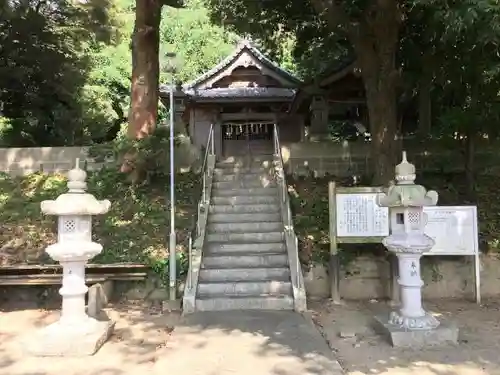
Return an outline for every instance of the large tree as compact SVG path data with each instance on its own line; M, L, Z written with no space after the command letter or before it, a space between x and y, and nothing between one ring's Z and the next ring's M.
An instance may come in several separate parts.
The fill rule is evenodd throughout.
M402 56L401 41L407 46L413 41L413 53L418 57L410 59L421 64L439 66L447 57L435 55L436 36L455 32L474 23L486 23L481 15L488 14L498 15L498 8L487 1L478 0L451 2L446 1L396 0L270 0L259 2L252 0L206 0L215 19L234 28L241 33L250 33L271 44L276 44L276 36L286 32L293 33L297 41L296 49L298 61L312 63L314 67L308 66L305 70L314 71L338 63L339 55L351 53L356 60L365 88L372 140L373 182L382 185L392 178L394 165L397 161L399 144L396 140L398 129L398 104L400 95L406 89L404 71L408 66L408 56ZM424 75L420 70L414 78L422 92L428 91L432 84L432 71L427 70ZM423 113L420 120L430 122L430 113ZM428 102L421 100L421 107L429 112ZM425 15L437 13L441 19L432 18ZM435 25L442 25L437 34Z
M129 136L136 139L140 139L152 133L156 125L158 113L159 56L161 10L163 5L179 8L183 6L183 0L136 0L135 19L134 29L132 37L132 67L131 100L129 114Z
M366 92L374 159L374 183L385 183L392 177L396 153L397 111L396 96L400 74L396 61L396 53L398 49L399 33L404 17L405 10L400 1L392 0L356 1L315 0L303 1L269 0L261 3L251 0L207 0L215 17L225 23L231 25L241 32L249 32L263 39L267 39L285 30L296 34L299 50L305 51L311 46L323 48L327 45L336 44L346 51L354 51L357 58L358 67L363 78ZM338 56L338 49L324 48L323 63L326 59ZM336 50L333 55L327 52Z

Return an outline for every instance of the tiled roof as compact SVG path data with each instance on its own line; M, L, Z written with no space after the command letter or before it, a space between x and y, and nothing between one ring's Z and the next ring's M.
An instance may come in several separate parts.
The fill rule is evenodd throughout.
M194 98L200 99L217 98L246 98L269 97L292 98L295 94L295 90L287 88L278 88L256 87L241 87L237 88L216 88L212 89L186 90L186 94Z
M245 39L243 39L233 53L227 57L214 67L194 80L184 85L184 89L189 89L209 78L215 75L228 66L235 60L244 49L246 49L252 53L260 62L284 77L298 85L301 83L294 75L279 66L279 65L268 58L257 48L249 41Z
M197 89L185 89L181 91L174 91L174 96L179 97L183 95L196 99L207 99L246 98L293 98L296 92L295 89L286 88L264 87L234 87L230 88ZM170 85L160 85L159 92L160 96L165 97L170 94Z

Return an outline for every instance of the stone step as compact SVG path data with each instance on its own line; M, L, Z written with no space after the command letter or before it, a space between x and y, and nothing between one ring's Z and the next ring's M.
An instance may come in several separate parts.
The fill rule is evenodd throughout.
M284 241L284 232L275 232L255 233L247 232L245 233L207 233L206 237L207 243L213 242L248 243L279 243Z
M286 253L286 248L284 242L258 243L254 243L250 242L246 243L222 243L213 242L205 244L204 254L208 255L215 254L223 254L228 253L232 254L259 253Z
M278 191L276 187L270 187L266 188L250 188L242 189L244 188L234 189L212 189L212 196L217 197L227 196L231 197L246 196L277 196Z
M198 284L198 294L201 298L216 295L252 295L256 296L265 295L292 295L292 286L290 281L286 280L271 280L267 281L255 280L247 280L249 281L235 282L224 282L202 283Z
M210 213L208 217L208 223L237 223L264 222L276 222L281 221L281 213L277 212L265 213L267 212L262 213L258 212L250 213Z
M233 181L215 181L212 185L214 190L234 190L245 189L263 188L276 187L277 185L275 181L268 179L254 179L256 180Z
M273 159L272 155L263 155L253 154L255 155L235 156L229 156L221 160L216 161L216 166L221 166L242 165L240 164L246 165L250 164L251 165L265 165L269 163L272 163Z
M216 182L244 182L248 181L249 182L260 181L265 180L274 181L273 175L267 172L259 170L255 172L249 173L245 173L244 171L233 173L223 173L225 172L219 173L215 172L212 179Z
M235 282L253 280L259 280L263 281L272 280L279 280L290 281L290 271L288 267L261 267L259 268L204 268L200 269L199 278L199 283L222 282Z
M210 223L207 225L207 229L208 233L241 233L256 232L260 233L277 232L284 230L283 222L277 221L272 222L236 222Z
M250 162L246 161L242 161L234 163L215 163L215 169L217 170L221 169L222 170L238 170L242 171L249 170L257 170L261 172L268 170L273 166L273 162L269 160L270 161L256 161Z
M277 195L249 196L229 196L223 195L225 196L212 196L211 203L218 205L230 205L234 206L241 205L252 205L257 204L255 205L266 204L272 204L276 205L279 204L279 199Z
M207 298L197 298L195 304L196 311L216 311L239 310L294 310L294 302L293 297L287 295L279 296L248 296L244 295L226 296L220 295L222 296L215 297L211 296Z
M230 166L225 166L223 167L215 167L214 172L214 176L236 175L249 175L249 176L269 174L271 170L271 167L267 167L257 166L253 167L237 166L228 167Z
M241 204L237 205L209 205L209 211L210 215L209 218L216 214L222 214L226 215L235 214L261 214L276 213L280 213L280 208L279 204Z
M277 254L267 253L249 253L245 254L237 253L226 253L222 254L205 254L202 261L202 268L226 268L267 267L288 267L288 257L286 253Z

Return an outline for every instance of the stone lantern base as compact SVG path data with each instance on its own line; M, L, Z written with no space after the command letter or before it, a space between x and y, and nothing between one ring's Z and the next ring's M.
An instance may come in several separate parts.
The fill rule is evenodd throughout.
M375 330L387 338L393 347L422 348L433 346L450 344L455 345L458 343L458 328L454 323L440 317L438 326L430 329L408 329L396 324L391 323L392 312L375 316Z
M99 321L89 317L85 322L75 326L69 326L60 321L54 323L36 332L25 340L24 345L25 350L31 355L40 356L79 357L90 356L96 353L112 334L114 328L115 322L111 321Z

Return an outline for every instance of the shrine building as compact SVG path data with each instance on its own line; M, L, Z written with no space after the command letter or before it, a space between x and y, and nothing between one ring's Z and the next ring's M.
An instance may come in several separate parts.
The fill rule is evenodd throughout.
M195 146L204 147L207 141L210 127L214 126L215 155L224 156L273 151L273 126L277 123L281 144L300 142L304 134L304 115L289 112L297 90L302 82L289 72L280 67L268 58L248 40L242 40L233 53L213 68L192 81L175 90L176 107L181 108L182 113L179 114L187 125L186 130ZM165 105L169 107L169 87L160 85L160 98Z

